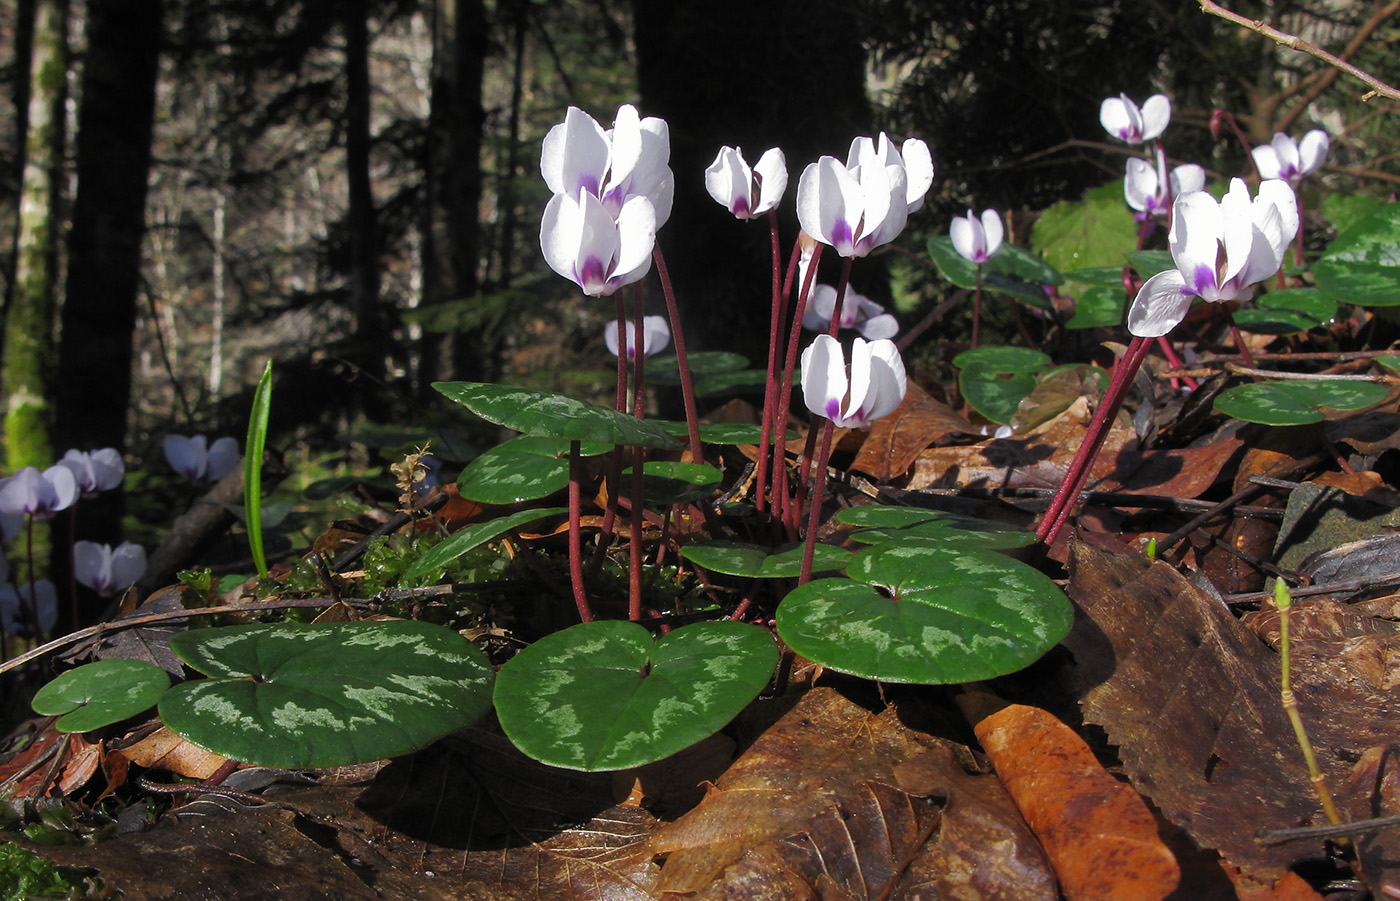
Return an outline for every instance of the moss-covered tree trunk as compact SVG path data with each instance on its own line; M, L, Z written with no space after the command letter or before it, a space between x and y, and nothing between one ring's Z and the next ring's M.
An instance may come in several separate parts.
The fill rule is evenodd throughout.
M62 228L59 200L63 159L65 86L67 65L66 30L67 0L39 0L35 5L27 131L17 239L15 283L6 316L3 362L0 368L7 403L4 422L7 467L12 472L27 465L46 466L52 463L49 393L53 367L57 269L57 240Z

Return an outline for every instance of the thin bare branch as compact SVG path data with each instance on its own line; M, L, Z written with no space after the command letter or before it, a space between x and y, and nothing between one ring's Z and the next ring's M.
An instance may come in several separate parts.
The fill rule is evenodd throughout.
M1259 20L1252 20L1231 11L1210 0L1199 0L1202 11L1226 20L1267 37L1292 50L1307 53L1366 84L1371 90L1361 96L1363 101L1379 96L1400 100L1400 91L1344 60L1296 36L1276 29Z

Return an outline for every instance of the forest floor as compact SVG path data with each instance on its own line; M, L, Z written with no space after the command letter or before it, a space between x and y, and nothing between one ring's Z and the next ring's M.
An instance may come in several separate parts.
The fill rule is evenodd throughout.
M634 771L589 774L545 766L516 751L491 717L407 757L312 772L239 767L212 791L160 793L164 771L203 780L225 763L177 741L153 758L123 751L160 721L65 738L42 718L22 725L25 748L0 765L0 780L14 777L10 807L69 823L122 800L115 838L52 846L4 836L129 898L967 898L1393 898L1400 889L1400 834L1384 829L1284 832L1328 824L1281 697L1280 616L1268 584L1280 573L1297 587L1290 619L1292 688L1323 777L1346 821L1400 814L1400 466L1400 389L1375 407L1295 427L1254 426L1212 413L1211 398L1229 380L1222 361L1202 357L1192 373L1155 373L1153 396L1115 422L1073 530L1032 561L1059 582L1076 607L1071 635L1027 670L982 685L876 685L797 660L789 683L756 699L728 728L680 754ZM1075 376L1045 381L1023 405L1014 436L990 440L953 405L913 385L901 408L866 432L840 432L826 512L864 503L913 504L1029 527L1067 467L1089 421L1090 399ZM1366 359L1337 360L1333 371L1360 371ZM1201 381L1193 393L1172 386L1187 375ZM508 638L519 623L499 622L493 634ZM726 458L737 472L746 448ZM843 540L833 522L822 539Z

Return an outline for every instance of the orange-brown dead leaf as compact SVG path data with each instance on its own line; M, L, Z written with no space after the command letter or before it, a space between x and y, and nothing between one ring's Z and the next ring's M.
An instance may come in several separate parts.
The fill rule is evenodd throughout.
M876 421L850 468L869 474L878 481L888 481L902 477L926 447L945 443L950 436L962 435L973 436L977 431L974 426L945 403L935 399L915 383L910 382L903 402L893 413Z
M227 762L225 758L189 742L162 725L161 727L128 746L111 748L111 753L121 755L133 763L146 768L161 769L183 776L202 780L210 777Z
M1080 736L1045 710L1023 705L1009 705L975 724L974 731L1011 796L1050 857L1064 896L1071 901L1128 901L1165 898L1176 888L1181 874L1174 855L1158 836L1155 820L1138 793L1106 772Z

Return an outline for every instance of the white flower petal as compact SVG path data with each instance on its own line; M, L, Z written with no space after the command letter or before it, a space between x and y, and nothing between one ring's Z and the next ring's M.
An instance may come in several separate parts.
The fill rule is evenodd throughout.
M147 567L147 557L143 546L125 541L112 552L111 583L116 590L124 590L142 577Z
M1204 190L1206 182L1206 172L1202 167L1196 164L1182 164L1174 169L1170 177L1172 193L1175 196Z
M935 170L928 146L924 141L916 138L909 138L902 144L902 155L907 176L906 192L908 212L912 213L921 208L934 177Z
M1265 180L1260 184L1254 206L1255 222L1264 232L1270 246L1281 260L1285 249L1295 238L1300 225L1296 194L1289 184L1281 180ZM1278 227L1276 231L1267 226L1267 221L1261 213L1261 207L1272 206L1279 212Z
M197 480L202 477L204 465L204 440L202 436L190 437L172 434L165 437L163 443L164 454L173 469L190 480ZM199 439L197 445L195 439Z
M1109 134L1132 143L1140 142L1141 120L1137 107L1124 95L1107 98L1101 103L1100 120L1102 125Z
M1282 166L1278 155L1272 145L1263 145L1253 148L1251 154L1256 168L1263 179L1277 179L1283 176Z
M1170 100L1163 94L1155 94L1148 98L1142 106L1140 111L1142 124L1141 141L1151 141L1161 135L1169 123L1171 116L1171 107Z
M835 421L840 416L842 403L847 391L845 363L840 344L828 335L819 335L804 351L801 358L801 381L804 403L812 414Z
M1218 202L1206 192L1197 192L1179 197L1175 202L1172 222L1168 237L1169 245L1178 269L1193 291L1213 298L1217 286L1216 267L1224 227Z
M1299 144L1299 153L1301 173L1304 177L1318 170L1326 159L1330 146L1330 139L1327 133L1319 128L1307 132Z
M1184 318L1190 307L1194 295L1178 270L1167 270L1148 279L1139 291L1130 308L1128 316L1128 331L1137 337L1152 338L1164 336Z
M899 332L899 323L894 315L886 313L882 313L871 317L858 327L862 336L869 341L876 341L880 339L891 339Z
M852 341L848 394L839 419L832 419L837 427L860 426L867 422L867 400L872 408L879 401L878 395L873 389L870 343L859 337Z
M618 250L615 268L616 272L627 277L618 284L628 284L641 278L649 270L658 225L655 211L650 201L644 196L635 196L627 201L619 214L616 225L618 240Z
M1158 191L1158 177L1156 169L1144 159L1132 157L1126 161L1124 184L1124 193L1126 202L1132 209L1144 212L1149 211L1156 199Z
M1255 236L1255 226L1250 195L1247 187L1241 179L1233 178L1229 189L1219 204L1223 227L1222 241L1225 251L1225 269L1218 275L1221 286L1235 281L1248 265ZM1234 299L1230 297L1214 297L1202 294L1207 300Z
M861 188L849 171L833 157L825 156L807 166L799 180L797 202L799 222L804 232L821 242L830 245L841 255L849 256L854 244L855 228L859 221L862 202ZM854 221L846 217L854 215Z
M760 180L758 204L754 209L754 215L761 215L777 207L783 197L788 181L788 174L784 153L777 147L768 150L762 155L753 170Z
M995 210L989 209L983 212L981 219L986 246L986 257L990 258L996 255L1001 249L1004 237L1004 227L1000 217Z
M967 260L975 262L985 246L985 239L982 233L982 226L969 209L967 217L954 217L950 225L950 239L956 251Z
M1282 176L1291 180L1296 179L1300 176L1300 164L1298 147L1293 139L1282 133L1276 133L1272 140L1271 145L1278 160Z
M565 121L551 128L542 145L541 172L546 184L554 194L574 195L581 187L594 194L598 194L609 165L609 143L602 128L590 115L571 105L566 112Z

